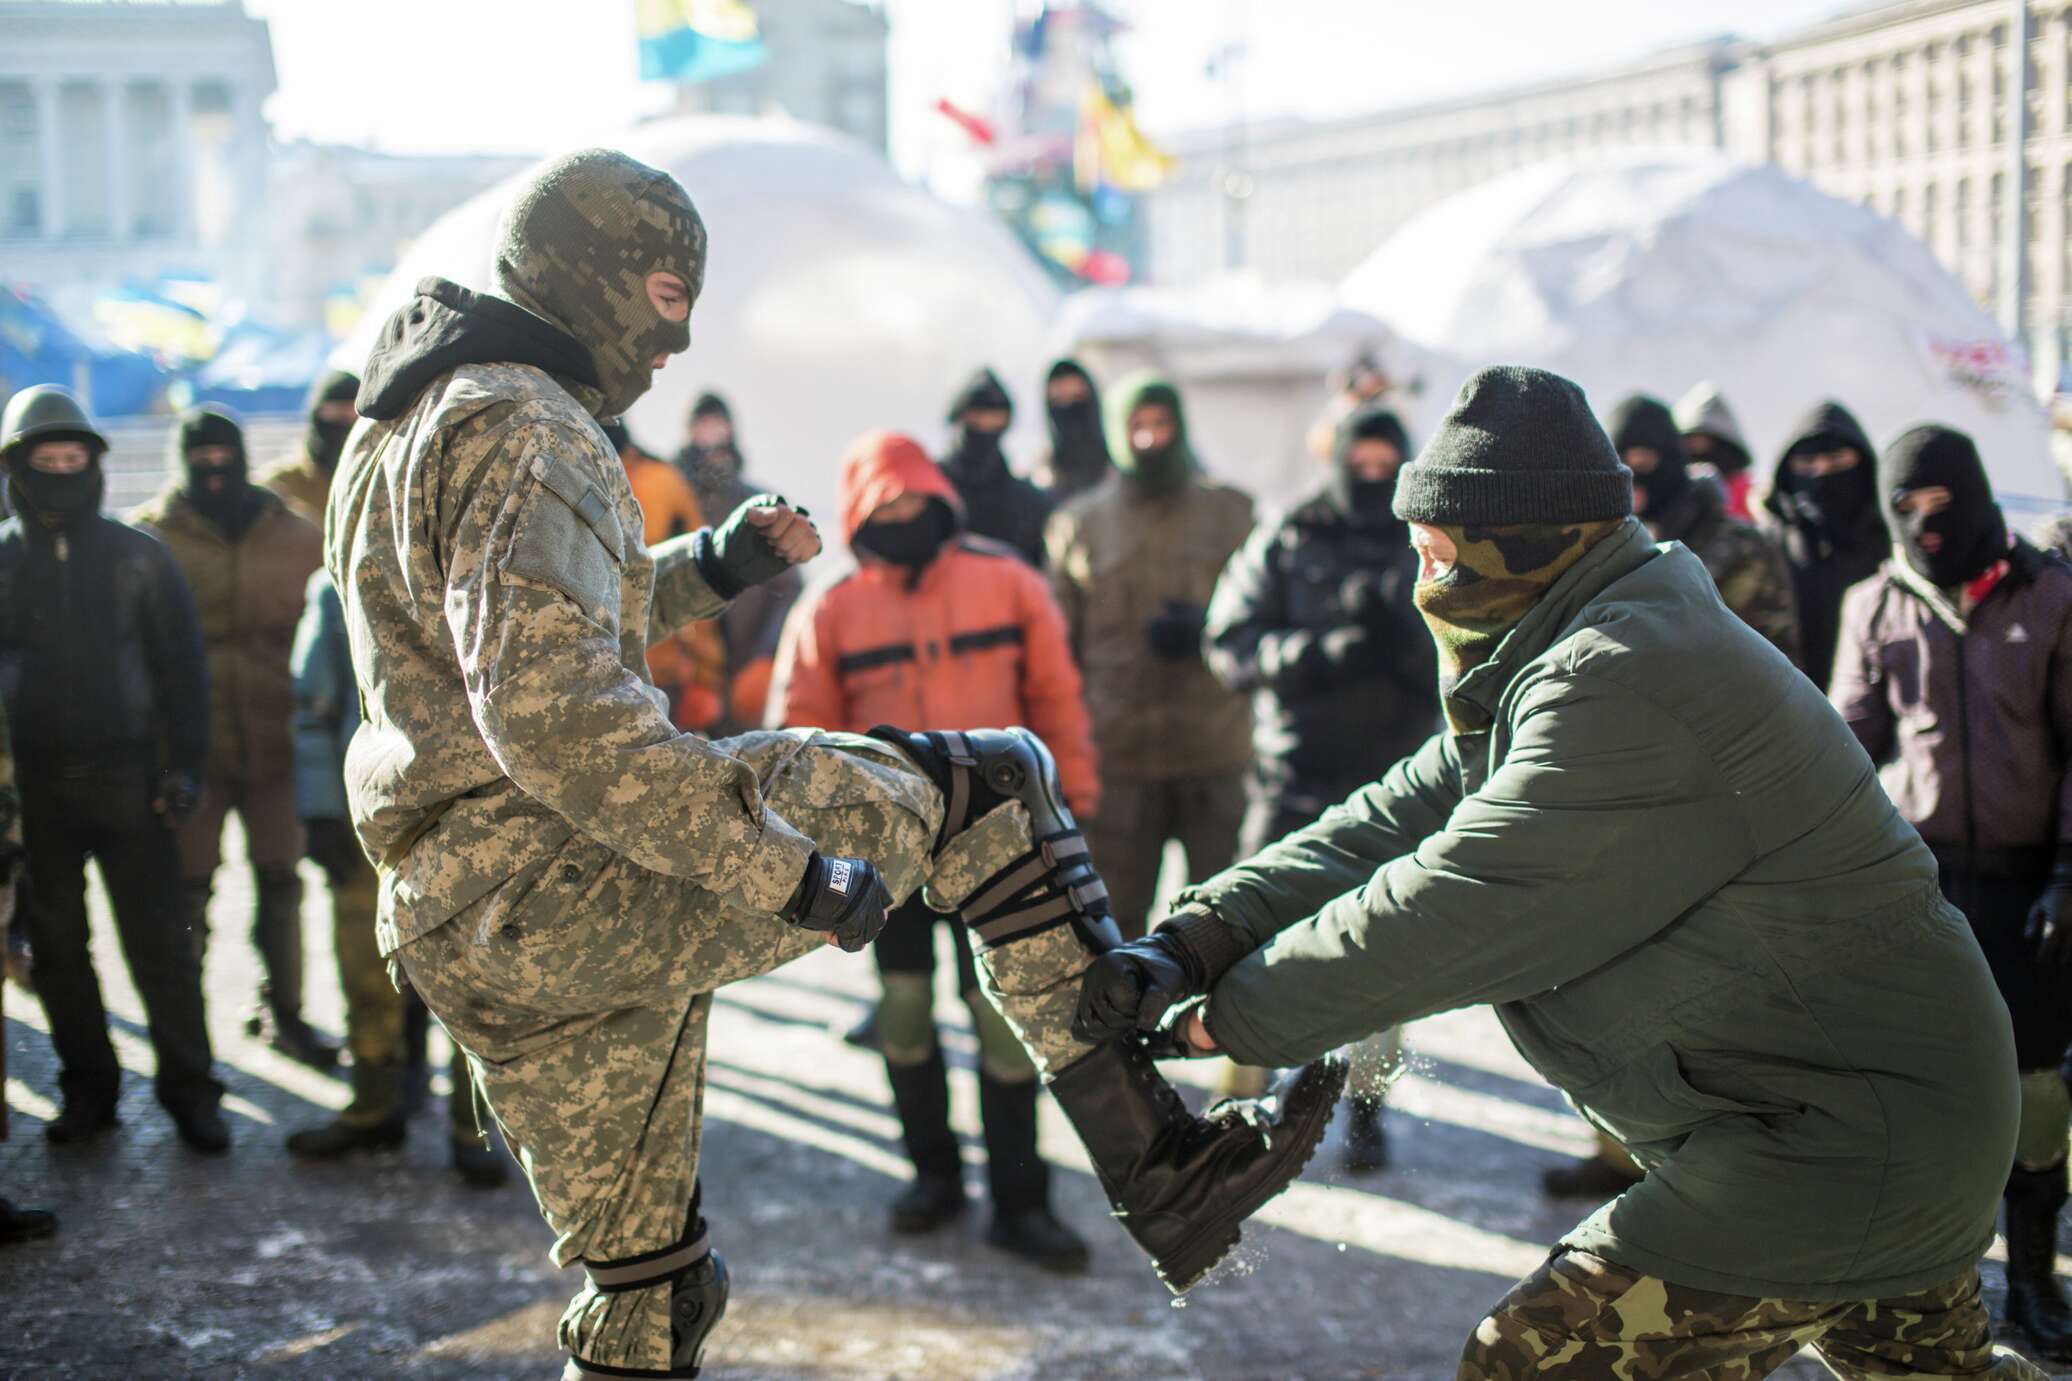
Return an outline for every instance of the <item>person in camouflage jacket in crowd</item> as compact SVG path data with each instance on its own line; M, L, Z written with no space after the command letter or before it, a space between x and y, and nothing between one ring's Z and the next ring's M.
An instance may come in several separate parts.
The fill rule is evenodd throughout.
M365 721L347 753L347 800L360 842L381 873L377 929L383 951L455 1038L557 1236L552 1254L587 1277L560 1323L571 1376L690 1377L727 1301L726 1265L710 1247L695 1175L711 992L834 942L853 952L874 940L892 906L917 892L970 929L987 991L1046 1076L1122 1219L1177 1289L1192 1284L1235 1243L1243 1218L1292 1180L1321 1137L1347 1073L1341 1061L1321 1060L1293 1076L1277 1101L1194 1118L1135 1042L1081 1043L1069 1030L1079 974L1117 935L1046 748L1028 731L758 732L712 743L673 728L643 663L648 644L812 555L820 543L807 518L765 494L720 524L647 549L631 488L597 421L622 415L690 339L689 315L703 282L706 231L680 184L620 153L592 149L552 162L522 188L500 225L494 296L432 278L387 322L362 374L361 414L329 500L326 562L340 593Z

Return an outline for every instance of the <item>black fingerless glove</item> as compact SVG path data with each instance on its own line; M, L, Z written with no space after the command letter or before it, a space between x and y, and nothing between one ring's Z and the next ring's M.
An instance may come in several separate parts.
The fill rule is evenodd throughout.
M792 566L762 531L747 520L747 509L776 507L786 502L779 496L759 493L738 506L717 529L701 529L693 541L692 558L706 584L721 598L732 600L749 588L775 578Z

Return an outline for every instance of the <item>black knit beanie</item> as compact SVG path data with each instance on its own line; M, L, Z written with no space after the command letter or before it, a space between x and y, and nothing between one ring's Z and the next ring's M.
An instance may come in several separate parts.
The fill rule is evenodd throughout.
M1394 502L1395 516L1412 523L1493 525L1584 522L1628 516L1632 510L1632 477L1592 413L1580 386L1544 370L1499 365L1479 371L1464 384L1436 433L1417 458L1401 470Z

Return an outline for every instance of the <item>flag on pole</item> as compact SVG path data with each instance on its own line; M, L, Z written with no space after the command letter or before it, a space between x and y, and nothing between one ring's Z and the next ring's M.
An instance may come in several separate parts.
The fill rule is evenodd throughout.
M1079 130L1074 149L1074 178L1083 191L1104 184L1123 191L1146 191L1162 184L1178 161L1152 144L1137 125L1132 107L1112 100L1096 81L1089 84L1082 104Z
M768 58L754 11L747 0L636 0L641 79L690 85L754 69Z

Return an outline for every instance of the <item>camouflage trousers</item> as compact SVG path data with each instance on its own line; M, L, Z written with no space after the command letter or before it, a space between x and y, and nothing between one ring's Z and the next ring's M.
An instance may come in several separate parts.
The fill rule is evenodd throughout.
M631 1263L651 1263L694 1245L689 1213L697 1172L709 1009L715 988L774 969L819 947L824 941L771 915L732 910L702 891L577 836L544 865L513 878L446 924L396 951L401 969L468 1058L492 1112L525 1168L543 1215L558 1235L552 1254L559 1265L584 1262L587 1280L561 1319L560 1340L578 1359L615 1368L666 1370L670 1356L669 1285L620 1290ZM951 909L1032 846L1028 815L1018 803L999 806L930 857L944 808L939 790L896 748L859 736L793 731L750 733L718 745L754 767L769 807L829 853L871 859L897 901L921 890L938 909ZM1042 1072L1052 1073L1090 1051L1069 1033L1080 976L1090 958L1068 926L997 948L979 958L983 984Z
M1982 1377L2000 1381L2046 1381L2047 1374L2019 1356L1994 1346L1976 1269L1920 1293L1888 1300L1808 1303L1727 1295L1671 1284L1589 1254L1563 1249L1498 1303L1468 1342L1456 1377L1465 1381L1758 1381L1809 1346L1842 1381L1896 1381L1925 1377Z

